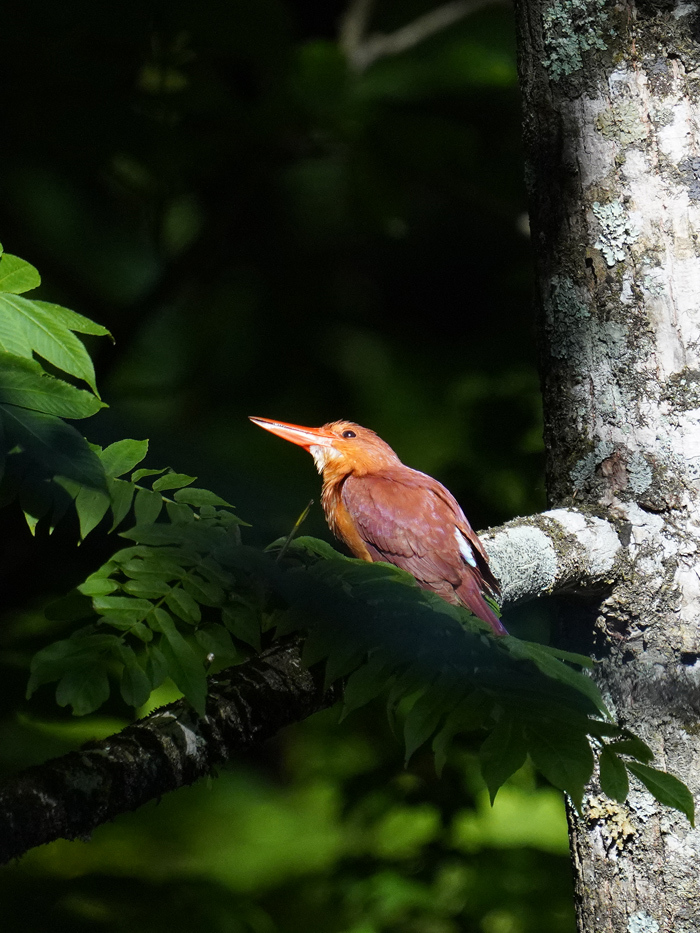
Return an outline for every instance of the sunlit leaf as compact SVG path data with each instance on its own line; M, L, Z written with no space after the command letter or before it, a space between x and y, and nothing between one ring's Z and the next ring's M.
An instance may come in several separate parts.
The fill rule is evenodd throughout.
M625 763L607 746L602 749L599 758L599 765L601 789L607 796L620 802L625 802L629 791L629 782Z
M84 581L78 588L79 592L86 596L104 596L112 593L119 588L118 583L109 577L93 574Z
M106 493L83 486L80 490L75 500L75 506L79 519L81 540L85 538L100 522L107 512L110 506L110 497Z
M35 353L61 370L83 380L97 393L93 363L83 343L76 337L74 332L107 334L106 329L71 311L52 304L5 293L0 293L0 350L30 359Z
M132 475L132 482L138 482L142 479L150 476L154 476L162 474L165 472L165 468L161 469L151 469L143 468L135 471Z
M41 284L40 275L34 266L16 256L3 252L0 262L0 292L19 294L37 287Z
M232 507L227 501L209 490L192 487L186 487L175 492L173 497L178 502L198 507L206 505L217 506L225 506Z
M36 361L0 352L0 402L36 411L71 419L80 419L92 416L106 405L93 394L47 374Z
M649 746L636 736L630 736L614 741L607 746L611 751L617 754L627 755L640 761L646 763L653 760L654 755Z
M137 489L134 504L134 514L137 525L149 525L155 522L162 508L163 502L162 498L160 494L144 488Z
M153 482L153 489L160 492L168 490L179 489L188 485L195 481L197 477L180 473L170 472L160 477Z
M171 587L158 574L147 574L128 581L122 585L123 591L137 597L142 597L150 599L158 598L167 595L170 591Z
M686 815L693 827L695 813L693 796L687 787L674 776L637 762L627 762L627 769L637 777L660 803L678 810Z
M108 488L111 501L111 506L113 521L110 531L114 531L129 513L134 496L137 488L130 482L119 479L108 478Z
M148 451L149 442L145 440L140 441L129 439L124 439L111 444L102 451L99 456L107 475L111 477L118 477L131 470L144 459Z

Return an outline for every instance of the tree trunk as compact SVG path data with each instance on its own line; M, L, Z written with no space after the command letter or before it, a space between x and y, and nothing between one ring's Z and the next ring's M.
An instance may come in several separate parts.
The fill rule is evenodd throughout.
M650 744L664 766L686 782L696 797L700 781L700 757L697 747L700 667L698 534L700 523L700 137L698 14L695 4L647 1L613 7L602 0L520 0L517 10L528 183L537 274L549 498L551 505L585 505L617 524L622 543L632 543L629 572L589 618L593 649L600 661L596 678L617 717ZM699 840L683 816L659 806L639 784L632 787L627 807L606 799L592 783L581 815L570 814L580 930L587 933L671 931L686 933L700 929ZM562 608L564 638L580 640L581 612Z

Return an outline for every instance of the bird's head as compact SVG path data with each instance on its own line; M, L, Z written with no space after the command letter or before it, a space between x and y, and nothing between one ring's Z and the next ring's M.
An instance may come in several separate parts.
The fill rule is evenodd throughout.
M306 449L313 456L317 469L326 478L341 478L351 472L360 475L379 471L386 467L400 464L400 460L390 446L370 430L352 422L343 420L326 424L319 428L312 428L251 416L252 421L263 428Z

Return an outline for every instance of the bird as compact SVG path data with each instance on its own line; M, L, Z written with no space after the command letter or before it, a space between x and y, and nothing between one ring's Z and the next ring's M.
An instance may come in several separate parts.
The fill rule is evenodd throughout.
M485 597L496 600L501 594L483 546L453 495L437 479L403 464L392 448L373 431L350 421L340 420L314 428L252 416L250 420L264 429L305 449L311 454L323 481L321 502L328 525L336 537L343 541L355 557L371 562L378 561L388 562L412 574L420 587L438 594L450 603L462 606L490 626L496 636L505 636L508 632Z

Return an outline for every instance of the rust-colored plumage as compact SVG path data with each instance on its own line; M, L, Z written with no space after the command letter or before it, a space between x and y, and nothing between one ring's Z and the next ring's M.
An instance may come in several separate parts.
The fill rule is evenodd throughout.
M387 561L411 573L422 587L439 594L449 602L462 605L491 626L496 635L505 635L506 630L485 599L484 594L495 598L500 592L482 545L456 500L446 488L432 477L404 465L390 446L370 430L348 421L337 421L318 428L311 428L260 418L251 418L256 424L308 450L323 478L322 505L330 528L349 548L356 557L369 561Z

